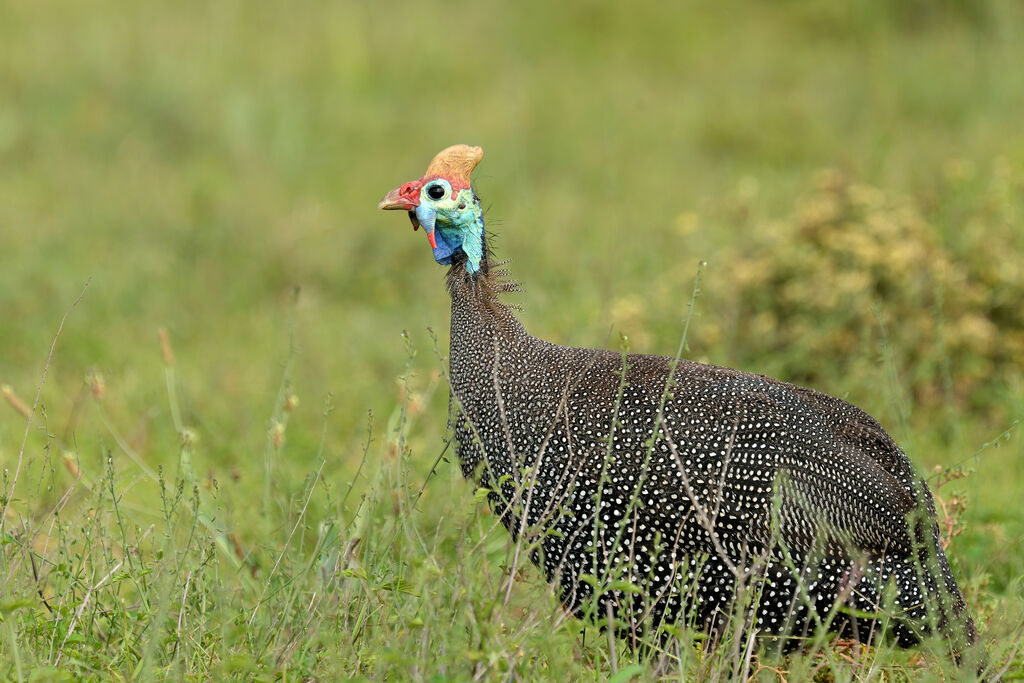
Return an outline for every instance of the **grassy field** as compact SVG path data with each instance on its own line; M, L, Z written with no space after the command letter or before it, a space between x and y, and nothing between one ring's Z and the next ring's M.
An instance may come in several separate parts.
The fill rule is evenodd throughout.
M818 644L789 658L738 658L684 644L672 663L640 659L596 630L566 619L535 569L524 569L505 596L510 544L481 499L447 459L427 478L446 441L448 304L441 269L402 216L374 211L382 193L419 175L434 152L455 141L482 145L487 153L476 177L497 249L527 290L514 298L531 333L558 343L619 348L668 354L678 343L698 262L707 261L687 342L689 357L804 382L858 404L880 419L939 490L951 539L950 555L997 672L1024 677L1024 510L1019 493L1024 481L1024 266L1024 12L1018 2L778 2L497 3L69 2L0 2L0 423L0 587L0 678L16 680L188 679L559 680L626 679L951 680L959 676L936 654Z

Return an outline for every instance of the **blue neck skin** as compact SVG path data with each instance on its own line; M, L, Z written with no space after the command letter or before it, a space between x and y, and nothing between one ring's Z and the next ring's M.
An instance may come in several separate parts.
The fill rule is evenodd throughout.
M474 274L479 271L484 257L484 224L483 215L479 202L470 190L462 190L454 198L431 204L421 203L415 210L417 220L429 234L434 233L437 245L432 252L437 263L445 265L451 264L460 251L465 255L467 272Z

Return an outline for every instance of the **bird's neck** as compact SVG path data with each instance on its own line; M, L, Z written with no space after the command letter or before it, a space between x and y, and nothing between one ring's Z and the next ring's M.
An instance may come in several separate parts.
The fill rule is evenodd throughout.
M467 314L467 321L474 325L493 326L499 329L510 328L506 331L515 332L522 327L509 308L500 300L502 294L519 290L518 284L508 278L508 272L500 267L496 267L486 255L478 271L469 272L465 258L452 264L447 275L447 286L452 300L453 310L465 310Z
M452 302L451 321L451 349L450 358L454 377L457 361L484 362L509 351L530 338L525 329L507 305L501 301L500 294L518 290L518 286L513 281L505 279L505 272L487 260L477 273L468 273L464 262L453 264L448 272L447 283Z

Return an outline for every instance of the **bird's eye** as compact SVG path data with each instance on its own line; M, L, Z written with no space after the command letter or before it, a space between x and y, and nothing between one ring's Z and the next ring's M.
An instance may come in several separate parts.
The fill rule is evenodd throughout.
M426 192L429 198L436 200L443 198L446 192L444 186L440 184L433 184L435 185L428 186Z

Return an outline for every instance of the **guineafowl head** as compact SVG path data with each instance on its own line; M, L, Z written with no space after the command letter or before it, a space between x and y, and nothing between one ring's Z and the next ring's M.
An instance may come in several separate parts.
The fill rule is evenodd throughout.
M379 209L408 211L414 230L422 225L427 235L436 261L441 264L450 264L464 259L467 271L472 274L479 271L484 258L484 221L480 203L471 186L470 175L483 156L483 148L461 144L446 148L436 155L421 178L406 183L387 193L378 205Z

